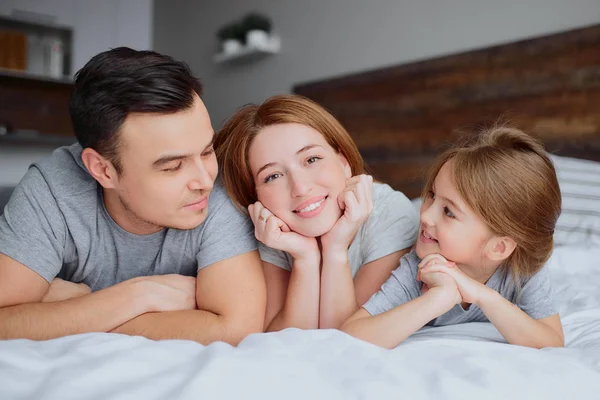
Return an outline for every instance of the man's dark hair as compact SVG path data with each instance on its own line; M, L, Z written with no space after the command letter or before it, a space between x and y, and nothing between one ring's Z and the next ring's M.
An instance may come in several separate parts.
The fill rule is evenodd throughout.
M74 89L70 100L69 109L74 130L77 139L83 148L90 147L111 161L120 174L123 170L118 155L119 140L118 133L129 113L157 113L170 114L190 108L194 101L194 93L202 96L202 86L199 80L192 75L187 65L168 56L152 51L138 51L125 47L119 47L101 53L93 57L75 76Z

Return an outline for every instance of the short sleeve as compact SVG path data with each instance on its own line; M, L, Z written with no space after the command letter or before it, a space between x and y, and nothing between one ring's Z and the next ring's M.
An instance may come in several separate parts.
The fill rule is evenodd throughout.
M535 275L528 280L521 289L517 297L516 305L532 318L536 320L554 315L558 312L554 303L554 297L552 291L551 279L549 269L544 267Z
M287 253L283 251L274 249L267 246L260 242L259 241L258 245L260 256L262 261L267 262L283 269L290 271L292 266L291 256Z
M374 193L374 208L365 226L363 251L363 265L393 253L413 246L417 236L419 223L419 216L411 201L401 192L393 190L387 185L380 184L376 189L379 193Z
M31 167L15 189L0 218L0 252L33 270L49 282L56 277L62 268L67 232L66 223L55 198L42 174L36 167Z
M220 185L216 186L210 196L215 198L209 200L208 217L204 226L199 250L196 256L198 267L198 271L217 262L256 250L257 244L254 234L254 228L251 220L237 209Z
M389 278L383 285L379 291L372 295L370 299L362 307L372 315L377 315L383 313L412 300L420 296L420 289L421 285L416 278L419 261L414 250L401 258L399 267L394 270Z

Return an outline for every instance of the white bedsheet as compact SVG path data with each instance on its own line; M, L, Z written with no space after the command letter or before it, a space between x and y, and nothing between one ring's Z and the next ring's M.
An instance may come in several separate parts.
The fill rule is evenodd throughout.
M140 337L110 334L84 334L43 342L23 340L0 341L0 399L236 399L243 398L272 399L351 399L355 398L462 399L600 399L600 249L558 248L550 263L566 337L567 348L538 350L507 345L492 324L477 323L446 327L422 329L392 351L381 349L334 330L306 331L291 329L275 333L250 335L237 348L221 343L204 346L188 341L168 341L156 342Z

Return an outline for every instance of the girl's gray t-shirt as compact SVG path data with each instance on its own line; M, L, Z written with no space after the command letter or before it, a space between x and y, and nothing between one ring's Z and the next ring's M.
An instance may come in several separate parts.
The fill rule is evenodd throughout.
M521 280L519 292L513 281L512 276L507 268L500 267L496 271L485 285L496 291L535 320L555 315L557 313L552 292L550 275L548 269L544 267L536 275ZM393 271L391 276L384 284L381 289L372 296L362 307L372 315L377 315L383 313L420 296L422 283L417 280L418 265L421 260L414 250L401 258L399 267ZM441 326L472 322L489 322L482 310L473 303L466 311L459 303L447 312L429 322L427 326Z
M410 247L414 244L418 232L419 220L418 212L408 198L403 193L393 190L389 185L375 182L373 186L373 210L369 217L360 227L354 240L348 250L349 260L353 278L363 265L393 253ZM259 242L259 250L262 260L287 270L291 271L293 259L289 253L271 248Z

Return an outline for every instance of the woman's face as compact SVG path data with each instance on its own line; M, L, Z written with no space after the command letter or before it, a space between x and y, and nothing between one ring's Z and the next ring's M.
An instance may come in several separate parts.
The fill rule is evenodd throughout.
M254 139L249 150L249 161L259 201L277 217L287 224L291 230L307 237L316 237L328 232L342 215L337 199L344 188L346 180L351 177L351 169L346 159L335 151L318 131L304 125L293 123L270 125L262 129Z

